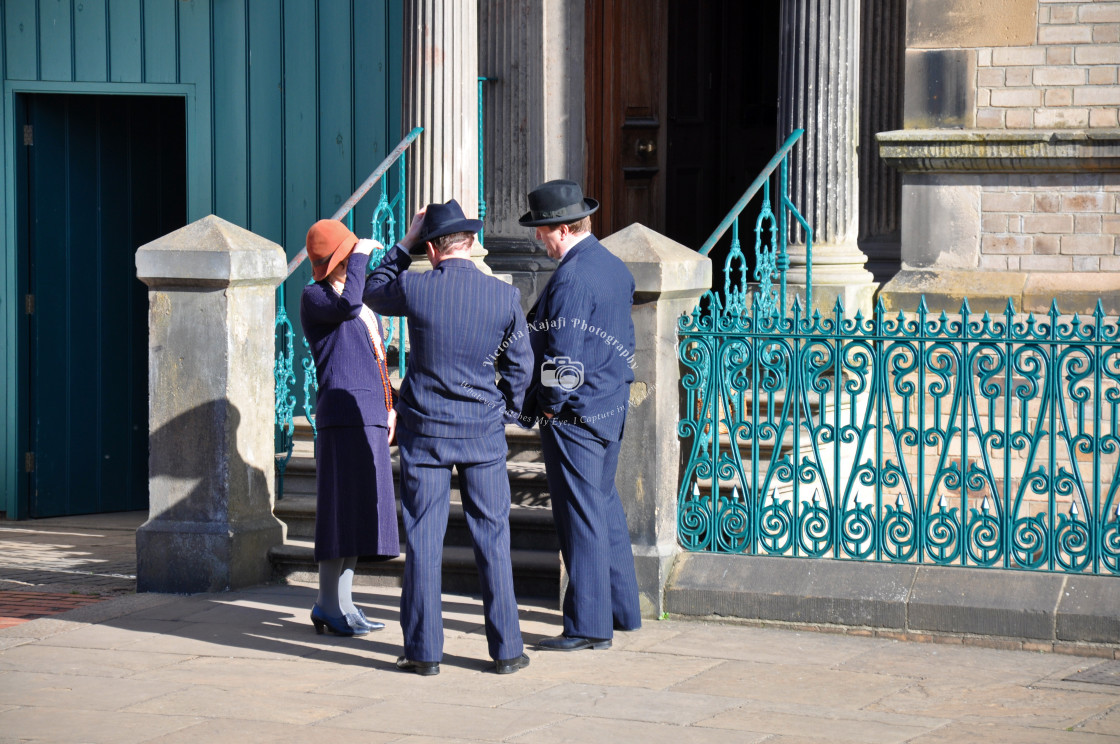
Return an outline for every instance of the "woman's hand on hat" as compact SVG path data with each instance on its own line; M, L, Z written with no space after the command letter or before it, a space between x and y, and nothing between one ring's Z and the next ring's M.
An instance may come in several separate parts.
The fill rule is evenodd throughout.
M383 250L383 245L378 241L371 239L359 239L354 249L354 252L363 255L370 255L373 250Z
M418 211L414 216L407 233L402 239L400 243L406 250L410 250L418 241L418 236L420 234L426 212L426 208Z

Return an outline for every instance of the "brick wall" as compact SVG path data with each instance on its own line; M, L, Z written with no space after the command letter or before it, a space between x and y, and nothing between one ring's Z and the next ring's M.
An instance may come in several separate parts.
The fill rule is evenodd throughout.
M1057 0L1039 0L1036 41L1034 45L981 48L977 50L976 127L982 129L1099 129L1120 127L1120 1L1072 2ZM981 269L992 270L1069 272L1073 271L1120 272L1120 174L1063 174L981 179Z
M1120 271L1120 177L1116 174L1014 176L1010 178L990 179L981 189L981 255L979 268L989 270L1032 271Z
M979 128L1029 129L1034 128L1115 128L1119 126L1120 94L1120 2L1101 0L1097 2L1064 2L1060 0L1039 0L1037 35L1035 45L977 49L976 124Z

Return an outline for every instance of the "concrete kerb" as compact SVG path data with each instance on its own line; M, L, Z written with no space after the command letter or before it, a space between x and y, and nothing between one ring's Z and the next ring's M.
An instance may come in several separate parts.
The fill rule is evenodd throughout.
M1110 657L1120 654L1120 579L1108 576L1073 576L1051 573L953 567L880 564L849 561L692 553L678 557L665 590L667 612L674 616L712 617L923 640L935 637L988 639L990 644L1046 649Z

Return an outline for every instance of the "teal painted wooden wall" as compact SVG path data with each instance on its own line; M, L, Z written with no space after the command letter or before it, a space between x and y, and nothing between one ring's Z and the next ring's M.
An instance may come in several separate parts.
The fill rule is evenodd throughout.
M0 5L0 69L4 82L0 113L4 126L0 163L0 229L5 246L0 271L0 423L2 509L18 517L22 461L18 399L22 364L19 345L26 277L22 277L16 238L14 152L18 145L13 110L16 95L37 92L183 95L187 102L188 221L193 221L212 213L285 246L289 257L300 251L309 224L334 212L400 139L402 0L1 0ZM362 205L355 216L355 232L368 222L372 205Z

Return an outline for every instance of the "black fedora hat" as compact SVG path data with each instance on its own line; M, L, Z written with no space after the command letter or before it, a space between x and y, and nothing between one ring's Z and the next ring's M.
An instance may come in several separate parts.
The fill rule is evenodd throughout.
M461 207L455 199L451 199L444 204L434 203L427 207L422 225L417 239L420 244L447 235L460 232L469 232L476 233L483 227L483 222L479 220L466 218Z
M538 226L570 223L593 213L600 207L596 200L584 197L580 186L571 180L552 180L540 185L528 194L530 211L519 219L519 224L526 226Z

